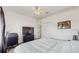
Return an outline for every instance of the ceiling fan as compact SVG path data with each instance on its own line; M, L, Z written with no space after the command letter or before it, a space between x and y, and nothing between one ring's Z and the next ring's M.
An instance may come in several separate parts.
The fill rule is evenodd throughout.
M44 12L42 8L37 6L36 5L33 9L33 11L35 15L39 15L43 13Z

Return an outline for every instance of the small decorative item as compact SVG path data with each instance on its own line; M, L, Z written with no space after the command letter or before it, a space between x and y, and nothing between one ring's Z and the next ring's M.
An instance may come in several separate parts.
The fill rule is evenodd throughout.
M71 29L71 21L69 20L65 21L59 22L57 24L58 29Z

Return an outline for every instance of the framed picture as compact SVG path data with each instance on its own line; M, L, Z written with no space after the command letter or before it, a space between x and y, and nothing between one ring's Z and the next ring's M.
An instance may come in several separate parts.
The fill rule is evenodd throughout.
M65 21L59 22L57 24L57 28L60 29L71 29L71 21L69 20Z

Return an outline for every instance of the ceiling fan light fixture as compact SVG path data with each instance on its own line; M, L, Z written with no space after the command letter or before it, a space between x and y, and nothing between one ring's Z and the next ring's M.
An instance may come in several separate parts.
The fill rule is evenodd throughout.
M41 7L36 6L36 8L35 6L33 10L35 15L39 15L43 13L43 9L39 8Z

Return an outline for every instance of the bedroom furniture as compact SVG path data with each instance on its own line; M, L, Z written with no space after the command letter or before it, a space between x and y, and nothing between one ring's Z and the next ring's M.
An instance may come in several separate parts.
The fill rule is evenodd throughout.
M26 43L24 43L16 47L12 52L17 53L79 53L79 41L73 41L75 40L71 41L63 40L56 39L52 39L42 38L43 39L36 40Z
M18 34L16 33L8 33L6 39L6 48L7 50L15 47L18 45Z
M73 35L73 40L77 40L77 35Z
M73 35L73 40L75 40L79 41L79 35Z
M23 42L28 42L34 40L34 28L32 27L23 27Z
M25 34L23 37L23 42L26 42L34 40L34 35L29 34Z

